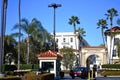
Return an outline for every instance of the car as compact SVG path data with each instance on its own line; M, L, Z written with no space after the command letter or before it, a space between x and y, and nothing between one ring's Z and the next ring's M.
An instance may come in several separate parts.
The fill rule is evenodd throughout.
M73 79L76 77L81 77L81 75L83 71L85 68L86 67L76 67L72 69L71 69L69 74L72 78Z
M92 73L92 69L91 71L90 68L87 67L83 69L81 74L81 78L84 79L88 78L88 72L90 72L90 77L96 78L95 77L95 71L94 69Z
M81 77L83 79L88 78L88 72L90 71L90 76L91 74L91 73L90 69L86 67L82 70Z

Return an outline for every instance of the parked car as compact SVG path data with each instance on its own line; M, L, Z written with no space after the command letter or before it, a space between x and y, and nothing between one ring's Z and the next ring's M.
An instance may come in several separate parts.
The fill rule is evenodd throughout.
M83 69L81 75L82 80L83 79L88 78L88 72L90 72L90 77L96 78L95 77L95 71L94 69L92 74L92 70L91 70L87 67ZM93 77L92 75L93 73Z
M85 68L86 67L76 67L72 69L71 68L69 75L70 73L70 75L72 78L73 79L76 77L81 77L81 75L83 71Z

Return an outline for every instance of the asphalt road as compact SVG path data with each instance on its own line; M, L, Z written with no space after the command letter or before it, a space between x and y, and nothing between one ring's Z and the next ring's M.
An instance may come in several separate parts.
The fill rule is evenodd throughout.
M97 76L95 80L120 80L120 76L109 76L105 77L98 75L98 78ZM68 75L70 74L65 74L64 78L60 80L89 80L87 79L82 79L78 77L77 77L74 79L73 79ZM93 80L92 78L91 80Z

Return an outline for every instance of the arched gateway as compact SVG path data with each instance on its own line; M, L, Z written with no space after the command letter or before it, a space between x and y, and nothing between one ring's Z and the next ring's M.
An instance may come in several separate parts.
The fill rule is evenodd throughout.
M90 61L89 63L87 62L91 60L94 62L92 64L95 64L94 63L99 65L104 64L106 64L106 55L105 48L100 46L89 46L87 47L83 47L81 51L81 66L82 66L86 67L88 63L89 64L90 64L92 63ZM91 57L94 59L89 58ZM94 58L95 56L95 60Z

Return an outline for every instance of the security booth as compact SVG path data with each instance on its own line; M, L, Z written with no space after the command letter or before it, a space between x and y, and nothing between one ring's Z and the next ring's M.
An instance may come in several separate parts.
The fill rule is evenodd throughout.
M62 59L62 56L59 54L50 50L42 53L37 54L37 58L39 59L39 68L46 70L51 73L54 73L56 78L58 76L59 76L60 69L61 63L60 63Z

